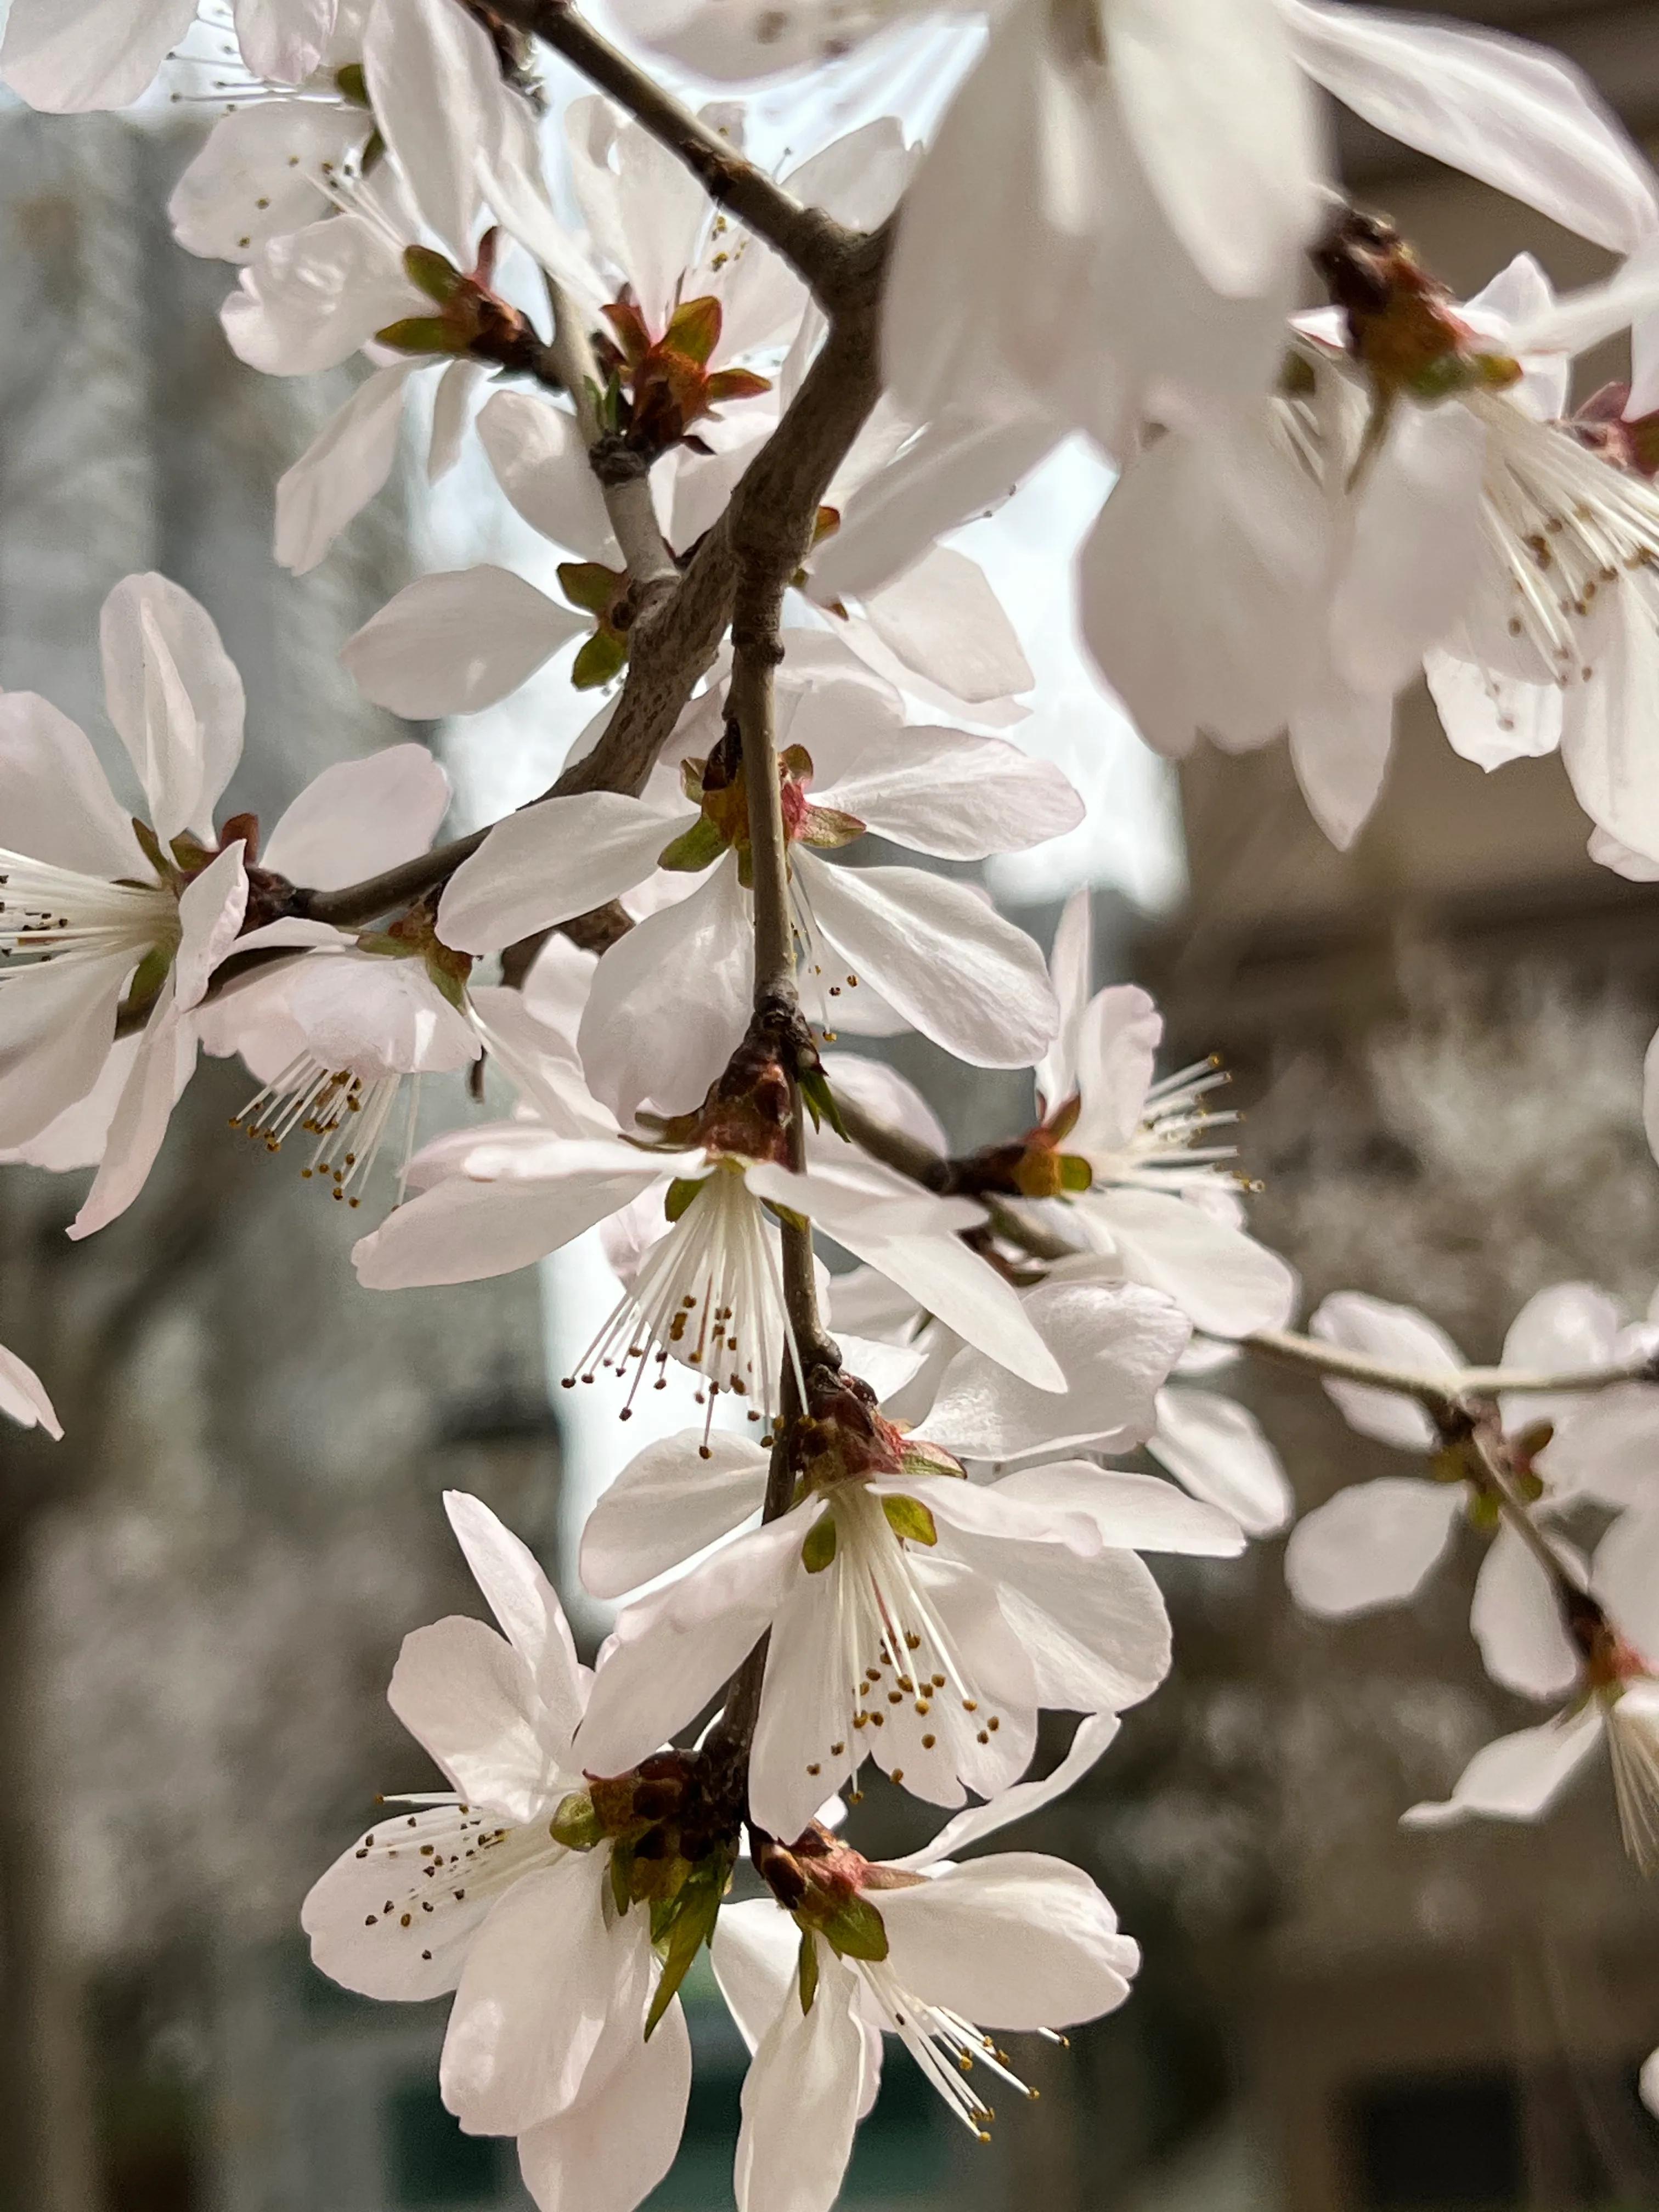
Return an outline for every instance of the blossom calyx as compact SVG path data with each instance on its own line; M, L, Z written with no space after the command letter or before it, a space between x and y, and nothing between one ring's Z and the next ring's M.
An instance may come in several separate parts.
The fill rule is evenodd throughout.
M1451 289L1424 270L1413 250L1388 221L1351 210L1311 256L1337 306L1344 310L1354 352L1384 399L1404 394L1429 403L1476 386L1502 390L1520 382L1523 372L1518 361L1481 347L1470 326L1455 313Z
M366 953L397 958L420 958L434 986L451 1005L462 1009L474 962L471 955L456 951L438 936L436 926L437 896L428 895L381 931L360 933L356 940L358 949Z
M705 759L689 758L682 763L682 787L687 798L700 807L700 818L671 842L659 857L659 866L675 872L701 872L730 848L738 852L740 883L751 889L750 827L740 734L736 720L728 721L721 738ZM811 755L801 745L791 744L780 753L778 766L781 815L787 844L804 843L815 849L833 849L849 843L866 832L865 822L842 810L815 805L807 796L815 769Z
M787 1847L769 1838L757 1838L751 1852L752 1863L780 1905L792 1914L805 1938L820 1936L839 1956L878 1963L888 1956L888 1935L879 1911L866 1893L921 1886L926 1877L869 1861L816 1821L792 1844ZM802 2009L810 2009L814 1973L803 1965Z
M770 380L739 368L710 372L708 366L720 337L725 313L719 300L711 295L678 303L660 336L653 337L629 287L602 311L612 333L596 337L594 352L610 379L610 411L634 448L652 459L684 441L700 448L700 441L688 435L691 425L711 416L724 401L757 396L771 389Z
M402 318L374 332L377 342L397 351L418 356L470 357L525 374L537 374L544 365L544 349L526 317L493 292L497 233L487 233L471 272L463 272L438 251L416 243L404 249L403 271L413 286L434 303L436 313Z

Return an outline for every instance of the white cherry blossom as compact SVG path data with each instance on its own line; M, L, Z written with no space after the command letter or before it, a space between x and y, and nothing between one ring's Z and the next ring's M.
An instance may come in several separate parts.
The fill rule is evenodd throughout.
M690 2045L677 1997L647 2044L641 2034L655 1977L647 1914L607 1911L608 1853L567 1848L549 1831L564 1802L585 1785L571 1746L590 1687L557 1598L532 1554L478 1499L452 1491L444 1500L455 1534L502 1634L471 1618L452 1618L406 1637L388 1694L394 1711L444 1771L453 1794L387 1802L382 1817L313 1887L301 1912L316 1965L345 1986L375 1997L416 2002L454 1992L439 2076L446 2104L469 2132L517 2135L526 2183L550 2209L601 2181L616 2151L608 2141L617 2105L630 2110L640 2197L665 2172L677 2148L690 2078Z
M62 1438L63 1430L46 1391L37 1375L19 1356L0 1345L0 1412L25 1430L40 1426L55 1439Z

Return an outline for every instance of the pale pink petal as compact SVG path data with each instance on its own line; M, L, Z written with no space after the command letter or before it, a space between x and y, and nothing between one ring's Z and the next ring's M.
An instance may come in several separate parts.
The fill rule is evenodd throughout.
M380 1227L353 1248L353 1262L365 1288L384 1290L482 1279L529 1266L582 1233L638 1194L639 1179L578 1177L540 1188L515 1182L484 1183L454 1176L398 1207Z
M0 774L6 794L3 844L5 848L95 878L150 879L132 832L131 811L117 801L91 743L77 726L37 694L0 693Z
M445 1511L473 1575L507 1638L528 1667L550 1741L574 1734L585 1695L573 1638L559 1599L529 1547L505 1527L483 1500L453 1489L444 1493Z
M252 261L272 240L322 220L330 211L322 179L361 151L374 126L368 111L346 105L301 100L261 102L234 108L221 118L175 188L167 206L175 238L188 252L240 264Z
M1324 1299L1310 1321L1310 1334L1327 1342L1381 1362L1405 1374L1451 1384L1465 1364L1460 1350L1443 1331L1415 1310L1356 1292L1338 1292ZM1397 1392L1340 1381L1324 1386L1351 1425L1361 1433L1399 1449L1421 1452L1432 1449L1437 1436L1427 1413L1413 1399Z
M1507 1522L1500 1527L1481 1565L1475 1583L1470 1626L1488 1674L1504 1687L1540 1702L1559 1703L1577 1686L1582 1670L1577 1652L1565 1627L1556 1583ZM1582 1577L1582 1563L1558 1545L1569 1573Z
M277 481L275 549L277 563L297 574L307 574L322 561L343 531L384 487L398 454L408 378L425 364L414 360L399 362L373 374L331 419L299 460Z
M49 112L64 113L122 107L137 100L150 85L169 52L183 39L195 16L195 0L14 0L0 48L0 74L8 86L32 107Z
M478 434L499 485L520 515L544 537L580 558L619 565L619 557L601 494L573 415L526 393L501 390L491 398L478 416Z
M319 1971L349 1990L382 2000L425 2001L454 1989L472 1936L489 1908L489 1896L418 1895L428 1887L423 1870L441 1856L446 1860L474 1847L475 1828L457 1807L447 1805L386 1814L314 1882L301 1907L301 1924L310 1939L312 1960Z
M501 136L501 109L507 98L495 47L482 22L453 0L398 0L398 5L376 7L370 15L363 50L365 76L376 123L411 191L421 216L458 267L471 266L481 198L478 165L480 153L496 145Z
M1031 689L1035 679L1011 622L978 564L954 550L938 545L896 580L864 599L865 614L878 635L902 663L971 704L1003 698Z
M1243 1548L1243 1533L1233 1516L1186 1494L1159 1478L1103 1468L1081 1461L1049 1462L1006 1474L979 1495L1043 1508L1051 1513L1087 1519L1106 1547L1136 1551L1215 1557L1236 1557Z
M1338 1618L1404 1602L1413 1595L1447 1551L1464 1503L1463 1486L1399 1477L1386 1477L1350 1486L1304 1517L1291 1533L1285 1559L1287 1584L1297 1604L1309 1613Z
M1528 684L1491 672L1475 664L1472 651L1467 655L1436 648L1425 656L1425 672L1443 730L1455 751L1488 772L1516 758L1538 757L1554 751L1560 741L1563 722L1562 693L1556 685Z
M100 615L100 638L107 710L137 770L149 801L150 824L165 844L186 829L210 845L214 842L213 811L240 757L245 715L244 687L210 616L191 595L160 574L129 575L110 592Z
M1369 817L1380 795L1393 744L1394 702L1392 695L1370 697L1333 688L1316 701L1298 707L1289 725L1290 755L1298 784L1315 820L1338 850L1347 851Z
M1478 1752L1461 1775L1448 1801L1414 1805L1401 1816L1401 1825L1411 1828L1452 1826L1474 1815L1528 1823L1545 1813L1600 1742L1604 1724L1601 1705L1593 1698L1577 1713L1497 1739Z
M394 1713L431 1756L463 1797L516 1824L532 1820L570 1785L563 1747L550 1739L532 1670L524 1656L481 1621L453 1615L405 1636L386 1696Z
M0 1412L26 1430L42 1425L53 1438L61 1438L63 1431L46 1391L33 1370L8 1348L0 1345Z
M517 2152L524 2182L540 2212L632 2212L668 2173L680 2147L692 2078L691 2045L682 2005L675 1999L647 2041L637 2041L627 2058L592 2087L587 2083L568 2110L520 2136Z
M243 59L254 76L296 86L311 75L321 60L335 24L337 0L234 0L234 20L237 39Z
M1034 1814L1067 1793L1098 1761L1118 1735L1122 1723L1115 1714L1101 1713L1085 1716L1079 1724L1066 1757L1042 1780L1017 1783L990 1803L969 1808L953 1817L927 1846L896 1863L910 1869L922 1869L950 1858L969 1844Z
M860 760L849 775L813 788L814 799L857 817L874 833L917 851L963 860L1026 849L1073 829L1083 817L1083 802L1064 774L1051 763L1033 759L1006 741L915 726L895 732L884 761Z
M1230 1515L1249 1536L1276 1534L1288 1525L1294 1513L1294 1499L1279 1456L1252 1413L1243 1405L1206 1391L1182 1387L1158 1393L1157 1427L1146 1448L1190 1492Z

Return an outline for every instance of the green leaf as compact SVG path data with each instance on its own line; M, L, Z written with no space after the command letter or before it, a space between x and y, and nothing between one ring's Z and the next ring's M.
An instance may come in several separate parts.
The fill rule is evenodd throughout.
M681 304L672 317L661 342L663 348L699 365L706 365L718 343L723 325L723 312L720 300L711 295Z
M659 855L657 866L670 872L698 872L713 864L726 850L726 842L717 826L705 816L701 816L689 829L672 841Z
M803 1542L801 1555L804 1567L809 1574L817 1574L826 1570L836 1558L838 1547L838 1533L833 1511L828 1511L813 1523Z
M679 1220L702 1190L708 1177L678 1177L672 1182L665 1200L665 1210L667 1220L672 1224Z
M712 1942L724 1894L728 1869L725 1860L717 1858L699 1865L682 1892L665 1940L658 1942L663 1971L645 2023L644 2036L647 2041L684 1982L702 1944Z
M832 1090L822 1066L801 1069L798 1079L801 1096L812 1116L815 1130L821 1128L825 1121L843 1141L851 1141Z
M414 286L439 305L448 305L465 283L461 274L442 253L416 243L407 247L403 257L404 271Z
M556 573L561 589L571 604L585 611L602 617L610 611L625 580L623 574L596 562L573 562L558 564Z
M815 1937L811 1930L805 1929L801 1930L797 1972L797 1985L803 2014L810 2014L816 1994L819 1976L819 1969Z
M836 849L853 842L866 833L867 825L861 818L842 810L812 805L807 805L799 834L800 842L816 849Z
M378 342L395 350L418 356L462 356L468 350L466 340L441 317L407 317L384 327L374 334Z
M628 660L628 640L623 634L604 627L594 633L579 652L573 665L571 679L574 688L584 690L594 689L613 679Z
M625 1916L631 1902L632 1876L634 1853L629 1846L618 1843L612 1846L609 1870L611 1895L618 1916Z
M887 1959L889 1948L884 1923L879 1912L863 1897L856 1893L848 1898L820 1925L820 1931L838 1955L876 1962Z
M894 1533L901 1538L928 1547L938 1544L937 1529L932 1512L918 1500L904 1495L884 1495L882 1499L884 1512Z

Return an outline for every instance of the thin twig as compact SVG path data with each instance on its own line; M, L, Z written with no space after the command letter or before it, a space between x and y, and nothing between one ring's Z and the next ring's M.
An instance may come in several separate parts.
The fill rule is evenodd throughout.
M1473 1399L1487 1400L1503 1394L1533 1395L1589 1393L1621 1382L1659 1381L1655 1359L1645 1352L1602 1367L1543 1373L1495 1368L1468 1368L1427 1376L1289 1330L1263 1330L1243 1340L1245 1347L1276 1362L1312 1371L1324 1377L1379 1389L1417 1400L1436 1418Z
M1539 1528L1528 1504L1516 1484L1501 1435L1494 1433L1495 1424L1474 1420L1467 1427L1467 1440L1478 1462L1484 1482L1496 1500L1502 1515L1544 1571L1553 1586L1569 1601L1580 1595L1579 1587Z
M694 173L711 198L778 251L831 309L839 303L850 248L857 238L817 209L804 207L593 29L563 0L487 0L496 17L544 40L609 94Z

